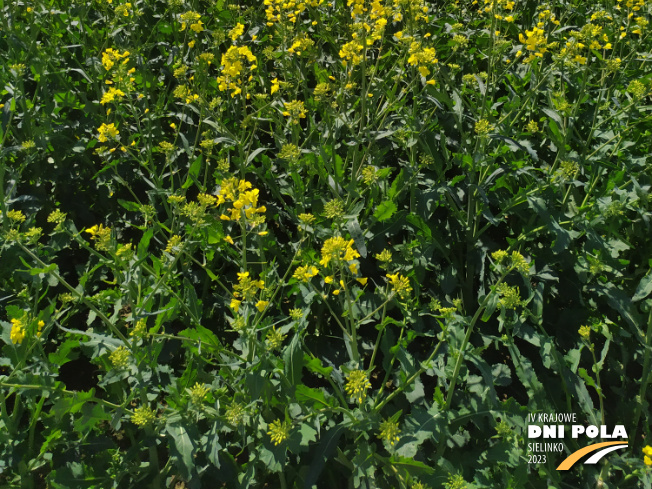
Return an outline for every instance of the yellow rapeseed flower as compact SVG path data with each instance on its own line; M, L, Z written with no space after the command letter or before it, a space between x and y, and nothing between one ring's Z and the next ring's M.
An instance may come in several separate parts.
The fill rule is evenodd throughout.
M11 319L12 326L10 334L10 338L13 344L21 344L24 339L26 334L25 330L25 326L23 322L19 319Z
M332 261L350 261L361 256L353 247L354 240L352 239L348 241L341 237L334 237L326 240L321 250L322 258L319 263L323 266L327 266Z
M644 454L644 463L649 466L652 466L652 447L648 445L649 446L644 447L642 450Z
M133 414L131 418L132 422L138 426L144 426L152 423L156 420L156 416L153 410L152 410L147 406L142 406L135 409Z
M289 438L289 434L291 426L287 421L283 421L282 423L280 419L272 422L269 426L269 430L267 434L270 435L271 441L277 446Z
M393 447L400 439L399 435L400 431L398 424L398 422L390 420L386 420L381 423L380 428L380 433L378 436L379 439L387 441Z
M366 391L371 388L371 384L365 372L361 370L353 370L348 374L347 381L345 388L346 393L357 400L361 404L366 396Z
M119 135L119 132L114 123L108 124L103 123L98 129L99 136L98 137L98 142L105 142L109 139L117 139Z
M293 275L293 277L304 282L309 282L311 278L317 275L318 271L317 267L313 266L301 266L296 269Z
M398 273L393 274L387 274L386 277L390 279L391 286L393 291L399 295L402 299L406 298L412 290L408 278L403 276Z

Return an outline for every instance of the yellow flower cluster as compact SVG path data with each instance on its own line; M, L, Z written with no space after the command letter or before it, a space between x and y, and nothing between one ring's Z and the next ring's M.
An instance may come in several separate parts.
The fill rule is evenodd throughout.
M517 251L512 251L510 267L525 275L529 273L530 265L525 258L521 253ZM510 255L504 250L497 250L491 254L492 258L499 264L503 265L507 265L507 261L510 257Z
M241 23L237 23L235 27L228 32L228 36L230 37L232 41L235 41L236 39L244 34L244 30L245 26Z
M291 124L299 124L299 120L302 118L305 118L307 113L303 101L294 100L292 101L284 103L285 111L283 111L283 115L290 118Z
M538 15L539 21L540 21L537 26L539 27L543 27L543 21L548 21L557 26L561 25L560 24L560 21L556 19L556 15L553 13L548 9L543 9Z
M387 274L386 276L390 281L391 286L393 291L399 295L402 299L406 299L409 295L412 290L410 283L408 278L399 274L398 272L394 274Z
M281 422L280 418L279 420L272 421L269 426L269 430L267 434L270 435L271 441L277 446L289 438L289 433L291 428L290 424L286 421Z
M342 63L345 67L349 61L350 61L353 66L358 65L362 61L362 57L360 54L364 47L360 42L355 39L343 45L339 52L339 56L343 59Z
M22 211L18 210L10 210L8 211L7 212L7 218L8 218L12 221L17 223L21 223L25 221L26 217Z
M225 415L227 422L234 426L238 426L241 423L244 416L244 407L239 403L233 401L227 409Z
M345 387L345 390L348 395L354 398L361 404L366 396L366 391L371 388L371 384L365 372L358 369L350 372L347 377L347 383Z
M641 8L645 6L645 0L626 0L624 4L627 9L629 9L633 11L637 11L641 9ZM622 7L623 0L617 0L618 4L616 7L617 9L621 9Z
M116 6L115 11L116 16L121 16L128 17L132 8L132 4L128 2L127 3L120 5Z
M511 287L503 282L496 286L496 291L501 297L498 303L506 309L510 309L514 310L523 303L520 298L520 291L518 286Z
M189 389L190 393L190 399L193 404L200 405L210 390L209 388L204 385L196 382L193 387Z
M144 319L139 319L136 323L133 330L130 332L129 336L136 337L142 337L146 336L148 332L146 320L143 318Z
M168 241L167 246L166 244L165 252L170 253L175 253L179 251L180 250L180 246L182 242L182 237L179 235L173 235Z
M252 188L252 184L250 182L233 177L222 182L222 186L217 197L217 205L220 205L228 201L232 202L233 207L226 210L231 215L223 214L219 217L223 220L230 220L237 221L242 218L247 220L254 227L263 223L265 219L263 214L267 211L265 206L258 206L259 189Z
M588 342L590 339L591 328L588 326L584 325L579 328L578 332L581 338L586 341Z
M113 367L118 369L127 367L129 363L130 352L125 346L120 346L109 355L109 358Z
M182 84L177 86L173 92L173 97L186 100L184 101L188 104L198 100L200 95L196 94L193 94L190 88L186 84Z
M393 20L397 22L404 21L410 27L414 26L421 21L427 21L428 6L424 0L393 0Z
M428 67L438 63L436 57L436 52L434 48L422 48L421 43L416 41L411 43L409 50L408 64L412 66L417 66L421 76L426 77L431 73Z
M103 123L98 129L99 134L98 139L99 142L105 142L111 139L117 139L119 135L119 132L114 123L108 124Z
M652 466L652 447L648 445L649 446L644 447L642 450L644 454L644 463L649 466Z
M55 230L59 230L66 219L67 214L62 212L58 209L51 212L47 219L47 222L56 224Z
M10 334L10 340L15 344L21 344L24 339L26 335L25 326L23 322L19 319L11 319L12 326Z
M526 36L519 32L519 39L521 43L525 44L527 50L533 53L525 59L523 63L529 63L536 57L542 58L547 49L547 40L543 29L536 27L531 30L526 30Z
M92 227L84 231L90 235L95 243L95 248L99 251L107 251L110 249L111 235L111 230L109 227L105 227L101 224L92 226Z
M633 80L628 84L627 91L633 95L634 99L638 100L644 97L649 91L645 85L641 82L637 80Z
M338 262L343 260L348 262L360 257L360 254L353 248L354 240L352 239L348 241L341 237L334 237L326 240L321 250L322 259L320 260L320 264L325 267L332 261Z
M278 330L273 326L268 332L266 338L267 342L272 350L280 348L286 336L284 335Z
M530 265L525 259L522 254L517 251L513 251L511 256L512 266L515 269L519 272L523 274L529 273Z
M304 33L294 39L291 47L287 51L291 54L295 54L299 56L304 52L310 49L315 44L313 40L308 37L305 33Z
M270 27L277 23L280 23L286 20L293 24L297 22L298 17L309 7L319 7L323 2L323 0L314 0L300 1L298 2L294 0L287 1L283 0L264 0L262 4L266 7L265 9L267 24Z
M256 58L248 47L244 46L243 47L231 46L226 53L222 55L221 61L222 67L222 75L217 78L218 86L220 91L232 90L231 96L234 97L242 92L241 86L243 82L239 77L244 69L243 63L245 59L250 65L249 70L252 71L256 69Z
M119 99L125 96L125 93L119 89L114 87L110 87L104 94L100 102L102 105L113 102L116 98Z
M250 301L254 299L259 289L264 289L265 285L263 280L253 280L250 276L249 272L238 272L238 284L234 285L233 299L231 300L230 307L236 312L238 312L240 306L244 300ZM259 300L256 304L257 309L262 312L269 303L268 301Z
M317 275L320 271L314 266L301 266L296 269L293 275L295 279L305 282L309 282L311 278Z
M204 31L203 24L200 19L201 15L198 13L193 11L189 11L180 15L182 23L180 31L184 31L189 24L190 29L197 33Z
M375 255L374 256L376 259L384 263L388 263L392 261L392 254L390 250L386 249L385 248L382 252Z
M485 136L491 132L494 128L493 124L491 124L488 120L484 119L481 119L475 123L475 131L478 135L483 136Z
M380 433L378 436L379 439L387 441L393 447L400 439L400 430L398 424L398 422L390 420L386 420L381 423L380 428Z
M121 53L117 50L111 48L107 48L102 54L102 63L104 67L107 71L111 70L116 63L122 60L122 65L126 65L129 60L130 51L125 51Z
M133 414L131 418L132 422L138 426L145 426L152 423L156 420L156 416L153 410L152 410L147 406L142 406L135 409Z

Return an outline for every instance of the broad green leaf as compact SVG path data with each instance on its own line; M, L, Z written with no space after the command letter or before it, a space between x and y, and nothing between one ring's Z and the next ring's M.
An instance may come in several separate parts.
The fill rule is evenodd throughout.
M390 219L397 209L397 207L395 203L391 201L384 201L379 205L374 213L374 217L379 221L382 222Z
M320 358L312 357L307 353L304 353L304 364L309 371L319 374L325 377L329 377L334 367L324 367Z
M641 280L632 299L632 302L636 302L641 300L648 296L652 291L652 270L650 270Z
M298 402L305 404L311 403L316 409L320 409L326 407L330 407L332 404L327 401L325 395L321 390L314 388L310 388L303 384L297 386L295 393L295 396Z
M194 454L196 447L196 441L200 438L195 426L189 424L181 420L171 422L166 425L165 430L172 438L172 442L170 445L170 451L173 459L177 460L176 468L185 480L189 480L195 471Z
M309 489L320 480L321 473L326 462L332 458L336 451L340 439L348 429L345 425L339 424L326 431L324 435L320 437L314 452L314 456L310 464L307 476L303 486L304 489Z
M221 423L215 422L207 436L207 440L206 455L208 459L216 468L220 469L220 460L219 453L222 448L221 444L219 442L219 429Z
M127 201L123 199L118 199L118 203L124 208L129 211L135 212L139 212L140 211L140 207L137 203L129 201Z
M292 385L300 386L301 382L303 363L303 349L298 334L295 334L287 348L286 348L283 356L284 362L284 367L285 375Z
M203 155L199 155L192 163L188 171L187 177L185 181L182 186L183 190L189 188L193 183L198 184L199 182L199 175L201 171L202 162L203 158Z

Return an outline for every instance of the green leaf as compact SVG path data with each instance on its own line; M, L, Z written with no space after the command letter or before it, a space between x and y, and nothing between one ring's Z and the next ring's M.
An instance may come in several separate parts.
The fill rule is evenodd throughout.
M297 386L295 393L295 396L298 402L303 403L307 403L312 402L313 406L318 409L325 407L330 407L333 405L327 401L325 395L321 390L314 388L307 387L307 386L302 384Z
M218 338L213 332L201 325L197 325L197 326L183 330L178 333L180 337L190 338L199 342L196 344L189 342L184 342L184 345L188 348L195 354L199 354L199 348L202 343L211 347L210 350L215 351L219 351L222 347L222 346Z
M357 217L355 217L347 222L347 229L355 243L356 249L360 254L362 258L366 258L367 254L367 250L364 238L363 232L358 221Z
M208 459L216 468L220 469L220 463L219 452L222 447L219 442L219 429L222 423L215 422L212 427L209 433L207 438L207 442L206 455Z
M487 322L492 316L498 304L499 298L498 293L493 293L491 298L489 300L481 318L483 322Z
M81 416L75 421L74 426L75 430L81 434L85 434L93 430L97 425L103 421L110 421L112 418L112 414L106 411L104 406L99 404L87 402L83 404L81 411Z
M193 457L196 446L194 441L199 439L197 428L180 420L167 423L165 430L172 438L172 442L170 445L170 451L173 459L177 460L177 469L184 480L189 480L195 471L194 457Z
M140 206L136 203L135 202L127 201L123 199L118 199L118 203L124 208L129 211L137 212L140 210Z
M284 368L285 374L290 383L297 386L301 384L303 361L303 352L301 343L298 334L295 334L289 346L285 350L283 357L285 363Z
M301 437L300 444L302 446L308 446L310 442L316 441L317 431L311 426L306 423L302 423L298 431Z
M386 221L386 220L390 219L397 209L397 206L391 201L383 201L377 208L373 216L380 222Z
M636 302L641 300L648 296L652 291L652 270L649 270L647 274L641 279L634 295L632 298L632 302Z
M193 162L189 168L187 177L185 181L182 186L183 189L187 189L194 183L199 184L199 175L201 170L203 155L199 155Z
M432 232L430 228L424 220L419 216L415 214L408 214L406 220L416 228L420 231L418 234L425 237L435 241L437 247L441 250L444 250L438 241L432 237Z
M324 367L320 359L316 357L311 357L307 352L304 356L304 364L307 369L312 372L321 375L325 377L329 377L334 367Z
M401 170L392 183L392 184L388 192L388 196L390 200L394 198L398 193L403 183L403 176L404 172L405 171Z
M585 381L586 385L590 386L596 389L597 391L597 387L592 377L587 373L586 369L582 368L579 368L578 371L579 376Z
M149 244L154 232L154 228L150 227L143 235L139 242L137 249L137 254L139 258L143 258L147 255Z
M556 237L553 243L552 251L557 254L567 249L573 239L579 236L579 232L572 230L567 230L561 227L555 218L551 214L547 207L546 201L538 197L528 196L527 199L530 206L539 216L547 226L550 232L554 234Z
M71 395L59 398L54 404L52 410L55 416L55 419L59 422L66 416L77 413L82 409L84 405L92 400L94 396L94 392L92 388L89 392L79 391L75 391L73 395Z
M334 427L326 431L324 435L320 437L319 442L316 447L315 454L309 466L308 475L305 480L303 487L305 489L309 489L318 482L319 478L327 460L331 459L335 453L339 441L343 434L348 430L347 425L339 424Z
M423 463L412 458L404 457L399 457L398 460L392 460L392 465L397 467L401 467L405 469L412 475L416 475L424 473L429 474L433 473L434 469Z

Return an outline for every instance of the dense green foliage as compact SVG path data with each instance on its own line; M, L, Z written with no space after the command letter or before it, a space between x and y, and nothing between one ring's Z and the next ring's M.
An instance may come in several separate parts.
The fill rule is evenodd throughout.
M333 0L242 2L227 0L0 0L0 322L0 487L47 488L279 487L284 488L651 488L652 476L642 449L650 443L649 408L652 346L651 55L648 21L652 7L646 0L555 0L545 4L520 0ZM595 464L555 470L567 454L599 439L567 439L564 453L548 453L545 463L528 463L527 414L573 412L581 425L625 425L630 445Z

